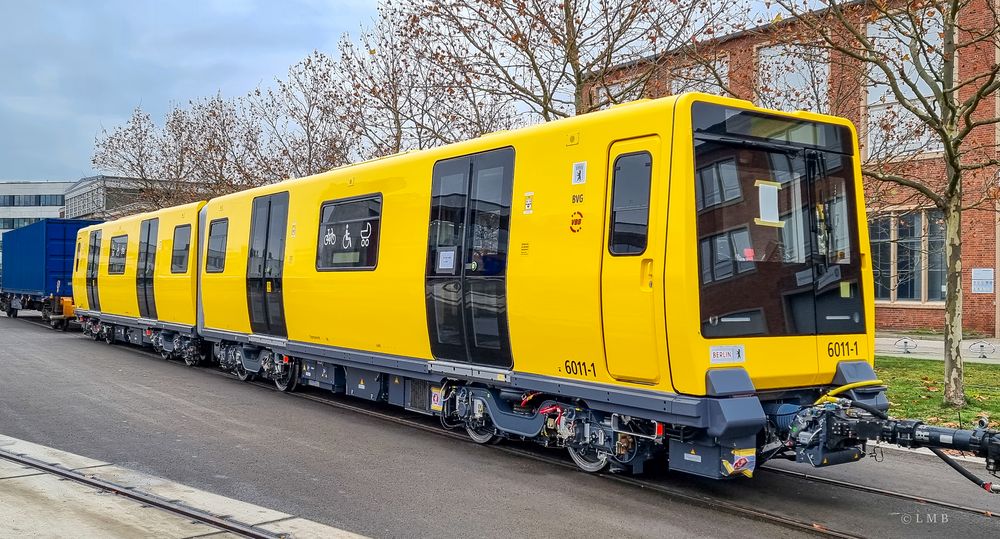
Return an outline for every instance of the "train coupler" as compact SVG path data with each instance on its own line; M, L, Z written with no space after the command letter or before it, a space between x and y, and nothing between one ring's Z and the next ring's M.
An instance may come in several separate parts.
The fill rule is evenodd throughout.
M794 451L794 460L820 467L861 460L869 441L890 443L909 448L927 448L964 476L988 492L1000 494L1000 486L981 480L941 450L948 449L963 451L985 459L987 471L997 477L1000 464L1000 431L989 429L986 421L980 421L974 429L957 429L927 425L917 420L891 418L882 411L869 405L844 398L825 398L813 405L799 408L790 421L782 420L782 415L789 415L787 404L767 407L773 425L778 425L781 431L774 433L781 441L781 449Z

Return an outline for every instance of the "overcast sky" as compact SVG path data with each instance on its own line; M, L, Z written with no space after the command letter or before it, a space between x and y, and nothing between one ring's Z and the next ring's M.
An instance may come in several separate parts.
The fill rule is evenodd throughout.
M226 96L236 96L286 73L288 67L315 49L332 52L344 31L356 36L359 26L369 24L375 15L375 0L0 0L0 179L74 179L93 174L90 161L94 139L102 126L109 128L123 122L139 104L159 123L172 102L180 103L221 91Z

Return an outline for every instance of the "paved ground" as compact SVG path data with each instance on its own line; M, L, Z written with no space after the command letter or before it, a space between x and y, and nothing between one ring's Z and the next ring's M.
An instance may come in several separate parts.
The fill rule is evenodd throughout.
M299 515L357 533L379 537L478 536L674 537L797 536L788 530L718 512L609 479L591 476L493 448L483 447L293 397L227 377L159 360L130 348L92 342L75 333L57 333L22 320L0 319L0 433L84 455L273 509ZM714 482L670 474L654 479L685 495L719 497L869 536L939 537L990 534L1000 530L997 520L843 489L824 487L798 479L760 472L752 481ZM845 475L877 486L894 487L1000 512L1000 497L988 498L938 462L921 455L899 454L878 465L872 461L819 472ZM926 524L903 516L922 512L948 515L946 524Z
M77 539L128 539L139 537L191 539L205 537L216 539L237 536L218 528L115 493L126 491L150 496L280 536L293 536L297 539L362 539L360 536L291 515L213 494L161 478L121 468L108 463L5 436L0 436L0 535L37 538L70 537ZM111 486L110 490L99 488L12 461L4 456L25 457L101 481Z
M939 360L944 361L944 339L936 336L912 336L885 334L877 334L875 341L875 351L877 355ZM966 339L962 343L963 358L966 362L1000 364L1000 339Z

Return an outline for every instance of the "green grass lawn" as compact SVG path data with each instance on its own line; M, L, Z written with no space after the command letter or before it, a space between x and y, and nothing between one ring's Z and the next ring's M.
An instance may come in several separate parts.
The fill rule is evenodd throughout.
M989 416L991 427L1000 427L1000 365L965 363L965 392L967 404L961 408L945 405L943 401L944 380L944 367L942 361L892 357L876 357L875 372L888 386L888 397L891 403L890 415L899 418L921 419L927 423L957 428L968 428L977 417L983 415Z

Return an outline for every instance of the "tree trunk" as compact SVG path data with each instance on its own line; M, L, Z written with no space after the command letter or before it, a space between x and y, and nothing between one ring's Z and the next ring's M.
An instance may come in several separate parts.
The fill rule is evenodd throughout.
M961 195L952 197L944 214L946 239L945 244L945 257L947 272L945 337L945 386L944 399L947 404L961 406L965 404L964 389L964 369L961 346L963 335L963 314L962 267L961 252L962 248L961 229Z

